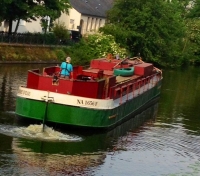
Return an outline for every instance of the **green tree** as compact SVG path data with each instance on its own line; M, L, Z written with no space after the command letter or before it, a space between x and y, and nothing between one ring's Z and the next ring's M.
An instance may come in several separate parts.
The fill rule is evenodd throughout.
M49 17L53 19L59 18L58 17L62 14L60 13L64 12L68 13L68 9L71 7L69 3L69 0L47 0L43 1L39 0L1 0L0 5L0 20L4 20L9 21L9 33L11 33L12 29L12 21L22 19L26 21L33 20L34 20L39 17L51 16Z
M1 0L0 7L1 5L0 9L3 9L0 14L2 20L5 20L9 22L9 33L13 32L12 31L12 23L14 20L18 20L19 21L21 19L28 21L31 19L35 20L35 13L33 13L33 11L34 7L38 5L35 1L31 0L3 0L2 2Z
M190 18L192 19L187 19L187 37L185 39L185 48L186 52L190 53L191 57L189 57L190 62L196 64L200 64L200 32L200 19L198 18Z
M173 1L170 3L166 1L160 0L139 0L141 1L133 0L116 0L112 9L108 13L108 23L102 28L100 30L107 34L113 35L118 43L127 48L131 52L133 56L139 54L146 60L155 62L165 66L170 65L170 66L179 65L183 63L184 57L183 49L184 45L183 39L185 35L185 28L183 19L181 16L183 12L178 1Z
M7 7L7 5L12 1L10 0L1 0L0 3L0 21L1 23L4 19L6 13Z
M63 24L65 23L55 23L53 28L53 32L56 37L58 41L58 42L63 41L69 40L70 38L70 34L65 25Z
M69 0L45 0L43 4L37 7L37 14L42 17L46 16L50 16L53 19L55 19L61 16L61 13L67 13L68 15L69 11L69 8L71 8L71 6L69 2ZM37 2L41 2L41 0L36 0Z
M186 17L187 35L187 36L185 40L186 41L185 48L188 52L192 53L192 57L190 57L190 61L193 63L198 64L200 63L200 42L200 18L199 20L200 14L200 0L193 0L195 1L190 1L190 4L187 6L186 11L187 9Z

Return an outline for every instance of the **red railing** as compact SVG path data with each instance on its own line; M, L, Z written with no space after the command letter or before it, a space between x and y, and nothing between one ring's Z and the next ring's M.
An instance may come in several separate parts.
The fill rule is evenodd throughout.
M120 98L120 103L122 103L122 100L126 94L126 100L129 100L127 99L132 98L140 94L141 94L146 91L152 87L154 87L157 82L162 78L162 74L159 72L145 78L141 78L137 80L130 80L117 85L110 88L109 92L109 96L106 98L110 98L115 99ZM133 94L130 94L131 93Z

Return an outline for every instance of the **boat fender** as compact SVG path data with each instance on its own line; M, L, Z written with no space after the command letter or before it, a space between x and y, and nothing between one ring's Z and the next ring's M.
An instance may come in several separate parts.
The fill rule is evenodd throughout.
M116 69L114 71L114 75L117 76L132 76L134 72L134 67L130 67L126 68Z

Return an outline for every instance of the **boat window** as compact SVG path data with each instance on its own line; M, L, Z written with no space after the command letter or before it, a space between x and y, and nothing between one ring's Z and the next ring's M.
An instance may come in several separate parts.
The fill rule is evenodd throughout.
M77 80L88 81L92 79L92 77L83 75L78 75L77 78Z
M126 86L122 86L122 96L126 94L127 92L127 86L125 85Z
M120 88L116 88L115 91L114 96L116 97L114 98L120 97L121 93L121 89Z
M129 85L129 92L133 91L133 84L129 84L128 87Z

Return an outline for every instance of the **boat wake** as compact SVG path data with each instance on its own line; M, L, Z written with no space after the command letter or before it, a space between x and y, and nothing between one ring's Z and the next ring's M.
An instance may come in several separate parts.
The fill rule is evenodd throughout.
M74 135L70 135L66 134L56 131L52 128L49 127L45 125L44 130L42 124L40 125L30 125L27 127L15 127L7 125L0 125L0 133L8 136L22 138L33 139L45 141L52 141L59 142L57 141L64 142L73 142L82 141L82 138L78 136Z

